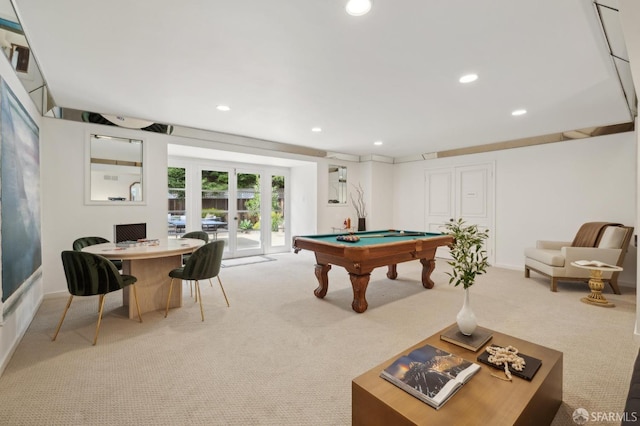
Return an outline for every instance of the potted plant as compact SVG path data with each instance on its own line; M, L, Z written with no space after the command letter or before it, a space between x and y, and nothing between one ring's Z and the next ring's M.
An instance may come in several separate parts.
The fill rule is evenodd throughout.
M467 225L461 218L456 221L451 221L446 224L446 233L452 236L454 241L450 246L450 255L452 259L447 262L453 270L447 273L450 277L449 284L456 286L462 285L465 291L465 297L463 306L457 317L458 326L461 332L466 335L471 335L477 326L477 322L469 303L469 289L475 282L476 277L485 273L488 266L488 260L487 253L484 247L484 242L488 237L488 230L480 231L477 225Z

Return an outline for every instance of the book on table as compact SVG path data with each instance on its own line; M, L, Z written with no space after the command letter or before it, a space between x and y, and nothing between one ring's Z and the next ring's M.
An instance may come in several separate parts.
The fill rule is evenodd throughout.
M396 360L381 372L380 376L417 398L433 407L438 409L447 401L480 369L480 365L467 360L443 350L430 345L425 345Z
M461 332L456 324L443 331L439 338L442 340L451 343L472 351L476 352L486 344L492 337L491 331L482 327L477 327L475 331L469 336L465 335Z
M600 261L594 260L575 260L574 263L581 266L588 266L604 268L617 268L617 266L615 265L608 264Z

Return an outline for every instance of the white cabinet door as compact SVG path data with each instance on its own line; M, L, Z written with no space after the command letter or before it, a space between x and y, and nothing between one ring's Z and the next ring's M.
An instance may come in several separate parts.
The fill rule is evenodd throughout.
M425 170L425 229L431 232L443 232L445 224L449 221L461 218L468 224L476 224L482 228L489 230L489 238L485 245L491 264L493 260L494 200L494 163L470 165ZM449 258L448 249L440 247L437 251L437 257Z

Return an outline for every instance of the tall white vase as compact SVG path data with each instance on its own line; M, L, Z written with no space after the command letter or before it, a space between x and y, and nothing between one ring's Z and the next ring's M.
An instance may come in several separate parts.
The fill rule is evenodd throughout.
M459 330L465 335L470 336L475 330L477 326L477 321L475 316L470 306L469 295L469 291L468 287L465 291L464 302L462 308L457 315L456 319Z

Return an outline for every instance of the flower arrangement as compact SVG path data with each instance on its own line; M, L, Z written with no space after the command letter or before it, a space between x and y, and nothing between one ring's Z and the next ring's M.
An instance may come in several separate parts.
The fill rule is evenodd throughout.
M455 287L462 284L465 290L474 284L476 276L484 274L489 265L488 260L487 253L483 246L484 241L488 238L488 230L480 231L477 225L466 225L462 218L456 221L452 221L446 224L446 233L452 236L454 241L450 246L450 253L452 260L447 262L452 268L452 272L446 272L450 277L449 284L453 283Z

